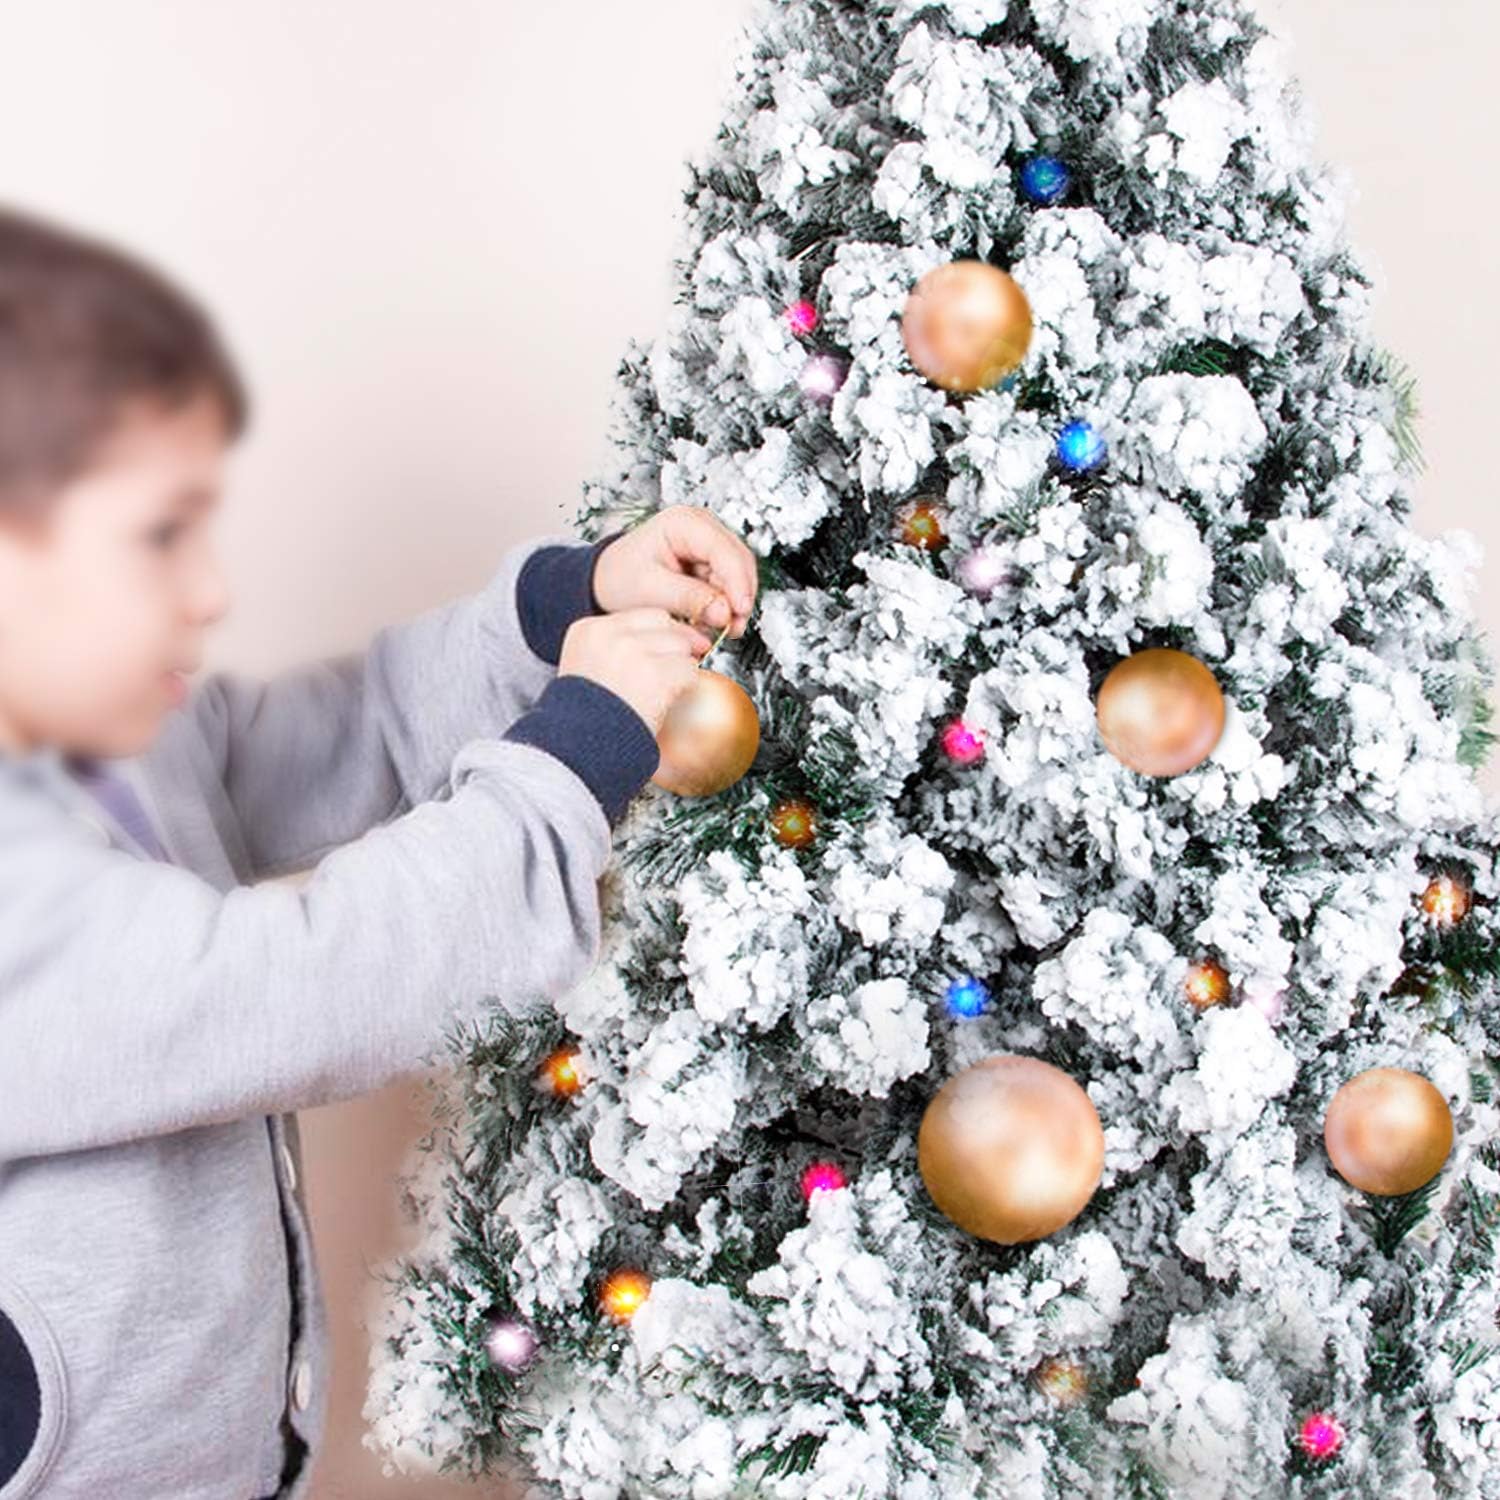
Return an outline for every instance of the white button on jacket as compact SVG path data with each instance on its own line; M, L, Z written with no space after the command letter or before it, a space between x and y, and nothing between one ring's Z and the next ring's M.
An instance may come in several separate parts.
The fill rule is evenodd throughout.
M292 1401L298 1410L306 1410L311 1396L311 1370L307 1358L299 1358L295 1364L292 1383Z

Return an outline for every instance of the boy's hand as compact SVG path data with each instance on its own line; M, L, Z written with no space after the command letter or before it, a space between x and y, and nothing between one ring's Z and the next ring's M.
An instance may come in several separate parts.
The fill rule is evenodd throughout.
M562 642L557 669L558 676L573 673L590 678L621 696L640 716L657 735L672 701L698 679L698 659L711 648L712 641L698 629L671 616L662 608L641 608L577 619L568 627Z
M648 607L713 627L715 634L728 623L730 637L739 638L744 632L758 589L757 558L745 542L706 507L673 504L609 543L597 556L592 583L594 596L601 608L609 612Z

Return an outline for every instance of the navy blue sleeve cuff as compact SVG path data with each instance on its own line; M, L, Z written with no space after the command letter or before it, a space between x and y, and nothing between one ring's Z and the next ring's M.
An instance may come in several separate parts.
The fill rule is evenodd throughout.
M523 632L529 646L538 657L555 665L559 660L562 641L570 625L581 616L604 613L593 592L593 571L599 555L606 546L625 532L623 527L591 543L555 544L539 548L526 559L516 580L516 605Z
M617 822L632 799L658 769L659 747L647 721L622 697L595 679L569 672L552 678L531 708L510 723L502 738L529 744L553 754L576 772L598 799L611 826Z

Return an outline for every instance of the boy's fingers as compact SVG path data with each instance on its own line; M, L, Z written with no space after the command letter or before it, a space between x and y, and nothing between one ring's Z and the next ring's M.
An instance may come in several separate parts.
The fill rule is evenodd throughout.
M700 619L696 624L690 619L684 619L677 612L658 606L638 606L628 610L616 612L609 618L616 628L623 626L630 630L635 644L649 647L654 636L656 646L680 649L684 642L701 642L710 647L719 637L723 626L715 627Z
M677 637L678 642L685 640L690 651L700 656L712 647L714 641L699 629L679 621L675 623L681 633Z
M755 556L746 543L710 510L704 507L679 506L667 513L670 524L665 528L665 537L679 567L690 568L699 563L707 564L711 582L725 594L731 607L738 615L749 616L759 581Z
M616 619L628 619L634 636L633 644L645 649L673 655L681 654L685 649L700 654L712 646L714 640L701 630L660 608L648 607L620 613Z
M670 614L702 627L718 630L732 623L733 613L722 588L713 581L667 571L662 576L662 588L668 596L667 608Z

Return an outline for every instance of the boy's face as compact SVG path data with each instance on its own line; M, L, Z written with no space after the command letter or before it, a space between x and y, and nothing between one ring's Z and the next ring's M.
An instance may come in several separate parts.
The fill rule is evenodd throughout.
M227 442L217 403L204 394L173 411L139 401L127 407L93 466L61 489L42 516L29 524L0 512L0 749L24 753L44 746L101 757L139 753L151 743L165 715L186 696L186 676L200 665L204 631L228 609L227 587L208 534L218 504Z

